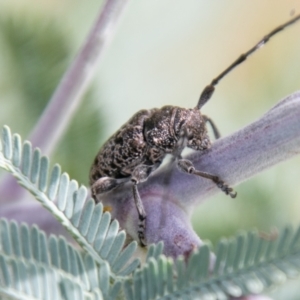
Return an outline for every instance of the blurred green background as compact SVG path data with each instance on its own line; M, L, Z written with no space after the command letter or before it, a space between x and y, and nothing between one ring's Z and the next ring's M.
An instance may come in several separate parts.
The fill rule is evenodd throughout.
M84 100L68 131L51 156L51 160L62 165L62 169L83 184L87 184L88 172L91 163L100 145L139 109L157 107L169 104L187 107L194 107L203 88L217 75L242 53L250 48L265 34L290 18L293 13L300 14L300 1L253 0L248 2L236 0L226 1L206 1L202 0L174 1L169 0L159 1L136 0L130 2L120 23L116 34L102 61L91 88ZM6 124L26 138L29 134L63 73L78 51L95 19L101 5L100 1L43 0L11 1L0 0L0 125ZM219 84L212 100L202 110L215 121L224 137L258 118L281 99L300 88L300 22L277 36L229 75ZM238 186L239 198L232 200L222 195L209 199L198 208L193 217L194 226L202 239L209 239L214 243L222 236L229 236L243 229L257 228L264 232L275 226L281 228L288 222L296 225L300 224L300 167L300 156L273 168Z

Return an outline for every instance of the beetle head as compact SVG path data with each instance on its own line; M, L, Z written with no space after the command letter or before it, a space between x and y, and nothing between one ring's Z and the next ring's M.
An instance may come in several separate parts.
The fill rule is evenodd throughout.
M183 129L184 135L187 141L187 145L186 146L192 149L200 151L203 150L208 149L211 145L209 137L207 133L206 123L205 120L198 109L194 108L196 109L189 109L188 111L188 115L186 119L185 123L182 129Z

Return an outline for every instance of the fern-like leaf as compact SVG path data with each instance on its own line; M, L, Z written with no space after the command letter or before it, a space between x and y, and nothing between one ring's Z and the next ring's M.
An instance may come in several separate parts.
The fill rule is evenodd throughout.
M69 176L65 173L61 174L60 165L55 165L52 169L49 177L49 160L46 156L41 156L39 149L33 149L30 143L26 141L21 148L21 138L16 133L12 138L9 127L4 126L2 132L2 150L0 153L0 166L10 172L18 181L23 186L34 195L39 202L53 214L98 264L108 263L110 267L112 277L125 276L131 273L139 264L139 260L135 259L128 266L127 264L137 246L137 242L133 242L123 249L125 240L125 231L119 231L119 223L115 220L111 222L111 216L109 212L103 212L103 206L100 202L96 205L93 199L87 199L87 190L84 186L78 187L77 181L69 179Z
M16 299L59 299L59 292L66 299L81 299L82 294L86 297L93 294L94 299L116 299L121 289L121 282L117 281L111 284L110 279L111 274L110 267L106 261L99 266L89 254L83 256L74 246L70 244L62 237L51 236L47 239L44 232L40 230L35 226L29 227L25 224L19 225L14 221L9 222L4 219L0 219L0 257L2 256L0 264L0 295L10 295L11 285L20 285L19 274L24 268L19 271L15 261L24 262L25 265L30 265L30 268L35 268L41 272L41 277L33 280L37 281L34 287L38 289L35 293L37 296L32 297L22 295L17 291L13 291L18 295ZM59 285L54 282L47 281L45 277L49 272L60 278ZM31 282L31 278L27 278L25 272L26 282ZM40 291L48 291L47 297ZM32 291L31 285L27 288L27 290Z
M12 260L15 259L34 264L36 268L44 269L45 267L61 274L63 278L66 278L77 285L85 293L92 293L97 290L102 295L106 297L110 296L110 299L115 299L120 291L121 285L117 280L113 285L110 282L111 271L108 263L104 262L99 266L89 254L82 255L74 246L67 242L65 238L52 235L48 238L44 232L40 230L35 226L30 227L25 224L19 225L14 221L9 222L5 219L0 219L0 254ZM3 278L6 278L5 266L3 269ZM15 284L16 278L12 279ZM42 281L40 285L44 287Z
M288 278L293 278L299 274L300 270L300 228L295 232L288 226L277 239L269 240L263 238L256 232L242 233L229 240L222 239L216 247L216 259L212 271L210 264L210 247L206 245L202 246L192 254L187 263L182 256L174 261L161 255L156 260L153 255L147 259L147 263L140 269L136 270L132 279L125 280L123 284L124 293L127 299L192 299L202 297L206 299L228 299L232 297L240 297L244 295L260 293L273 285L277 285Z
M47 300L58 299L72 300L76 299L80 300L89 299L103 299L102 294L98 288L88 292L84 290L83 286L69 276L65 273L46 265L37 264L33 261L23 259L5 255L0 253L0 299L19 299L34 300L43 299Z

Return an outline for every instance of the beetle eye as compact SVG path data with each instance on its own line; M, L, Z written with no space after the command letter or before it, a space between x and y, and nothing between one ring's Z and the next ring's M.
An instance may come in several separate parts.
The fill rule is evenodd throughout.
M188 140L190 140L194 138L194 136L192 132L189 132L188 135Z

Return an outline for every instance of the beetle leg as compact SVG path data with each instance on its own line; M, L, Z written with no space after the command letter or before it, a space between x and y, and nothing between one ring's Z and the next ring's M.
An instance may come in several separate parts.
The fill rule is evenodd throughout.
M146 214L137 188L137 184L146 180L149 175L149 171L147 170L150 166L139 166L134 172L137 176L132 178L133 186L133 195L139 219L138 228L138 236L140 243L142 247L146 246L144 233L146 224ZM125 181L128 181L128 179L118 179L107 177L101 177L91 186L92 196L97 201L96 195L109 191L116 187Z
M158 168L161 162L160 161L153 165L140 165L136 167L133 171L132 175L131 180L133 184L133 195L135 203L136 208L138 213L139 220L138 227L138 235L141 246L146 246L145 238L146 218L146 213L144 209L143 203L140 197L137 186L140 182L145 182L153 171Z
M95 200L97 195L109 191L113 189L122 183L129 180L127 179L129 178L123 179L118 179L107 177L102 177L100 178L92 184L91 188L92 194L92 196Z
M133 195L135 203L136 208L138 213L139 220L138 225L138 236L140 243L141 246L144 247L146 246L145 238L146 218L146 213L137 188L137 182L134 182L133 180Z
M189 174L193 174L198 176L212 180L226 195L230 195L232 197L230 198L235 198L237 194L237 193L222 180L217 176L204 172L195 169L195 168L192 162L186 159L178 159L177 163L180 170Z

